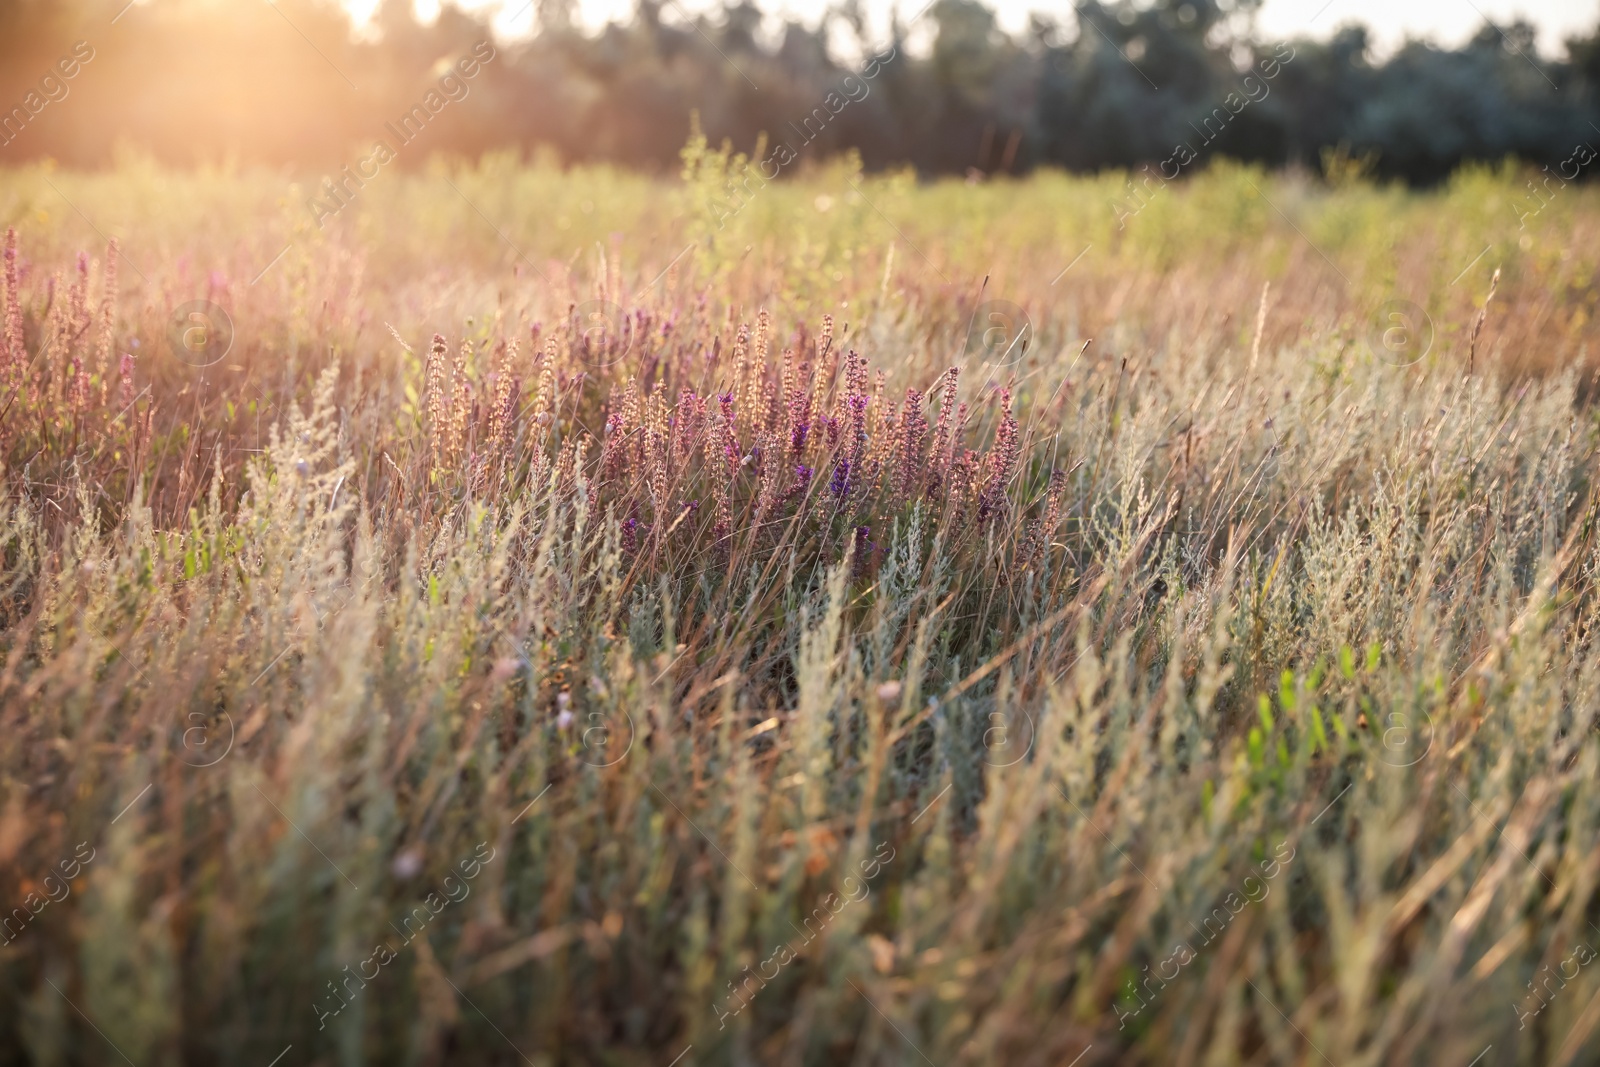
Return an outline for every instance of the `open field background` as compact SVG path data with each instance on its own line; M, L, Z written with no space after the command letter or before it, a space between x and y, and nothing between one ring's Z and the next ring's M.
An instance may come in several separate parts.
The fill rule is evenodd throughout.
M1536 202L1515 170L1471 169L1428 195L1372 185L1336 167L1331 182L1217 164L1132 211L1125 176L924 183L834 163L728 204L729 159L692 142L681 181L510 162L382 175L322 228L289 178L263 171L170 172L136 158L100 175L31 167L0 174L0 220L17 232L5 263L0 600L0 1059L41 1064L1335 1064L1583 1064L1600 1053L1600 857L1594 380L1600 193L1574 185Z

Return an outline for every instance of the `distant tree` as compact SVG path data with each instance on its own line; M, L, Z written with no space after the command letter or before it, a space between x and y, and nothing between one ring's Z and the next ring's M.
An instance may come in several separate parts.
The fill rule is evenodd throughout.
M540 31L531 40L502 44L460 101L395 164L416 167L434 150L470 155L505 147L553 149L566 160L607 160L647 169L672 170L697 112L710 139L750 150L761 136L789 138L811 118L804 145L813 158L855 149L869 168L911 164L924 173L1019 171L1039 164L1083 170L1162 163L1183 143L1195 149L1194 167L1220 155L1264 163L1316 165L1332 149L1372 159L1379 174L1421 184L1441 180L1464 161L1519 157L1542 166L1565 157L1600 124L1600 30L1568 41L1564 60L1538 56L1533 26L1488 24L1460 49L1410 41L1383 62L1374 60L1365 28L1347 25L1325 41L1263 42L1254 31L1260 0L1076 0L1067 18L1036 16L1020 38L1006 35L983 0L937 0L922 16L934 28L927 56L907 52L908 27L895 20L889 42L870 41L860 0L832 0L815 29L790 21L769 38L754 0L742 0L685 24L677 4L639 0L635 17L589 35L575 28L573 0L534 0ZM0 146L0 165L49 156L77 165L104 164L123 140L177 163L222 158L325 169L342 166L424 96L454 58L491 34L483 19L449 5L431 26L416 23L409 0L382 0L373 34L357 39L336 0L276 0L274 5L200 0L153 0L124 11L125 0L0 0L0 109L12 119ZM41 82L80 39L95 53L65 88ZM888 56L846 107L837 106L862 53Z

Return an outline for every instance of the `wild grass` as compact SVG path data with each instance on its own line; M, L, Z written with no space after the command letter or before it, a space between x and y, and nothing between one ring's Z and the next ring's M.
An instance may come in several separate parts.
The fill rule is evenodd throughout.
M10 1063L289 1063L1442 1064L1587 1062L1600 1046L1600 969L1584 966L1600 933L1596 417L1592 404L1597 201L1575 186L1518 227L1519 175L1475 170L1430 195L1221 167L1161 191L1119 230L1123 176L928 186L835 163L764 189L718 227L731 159L694 144L680 183L506 161L385 176L321 231L282 177L258 172L170 173L134 159L112 174L8 171L0 521L0 1042ZM167 343L172 308L201 297L228 309L236 337L221 362L195 368ZM1406 367L1369 345L1380 304L1398 297L1429 310L1433 346ZM999 298L1027 311L1028 345L986 349L979 305Z

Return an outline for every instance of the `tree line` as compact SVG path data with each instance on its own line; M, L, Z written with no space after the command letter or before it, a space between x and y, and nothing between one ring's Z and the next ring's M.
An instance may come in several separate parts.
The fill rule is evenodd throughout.
M127 149L173 163L236 163L328 168L368 154L398 115L439 114L395 159L398 166L417 166L436 151L470 156L505 148L662 171L672 168L696 118L713 144L728 139L739 150L802 139L813 158L854 150L868 169L910 165L923 174L1020 173L1042 165L1079 171L1149 167L1167 177L1219 154L1265 165L1322 168L1331 157L1415 185L1441 180L1465 161L1518 158L1544 168L1572 158L1580 145L1600 144L1600 30L1567 42L1560 57L1539 55L1531 25L1487 23L1459 49L1413 41L1380 58L1365 27L1345 25L1326 40L1264 41L1253 26L1257 0L1078 0L1067 18L1034 17L1024 34L1006 35L980 0L940 0L874 37L859 0L831 0L819 25L772 24L748 1L687 21L672 0L639 0L635 18L586 33L575 22L573 0L536 0L538 32L528 40L495 41L485 20L448 6L431 26L413 19L410 0L385 0L370 27L357 34L333 0L279 0L273 5L177 0L0 0L0 166L48 157L73 165L106 165ZM469 84L448 71L487 43L496 55ZM442 115L429 108L430 94L449 103Z

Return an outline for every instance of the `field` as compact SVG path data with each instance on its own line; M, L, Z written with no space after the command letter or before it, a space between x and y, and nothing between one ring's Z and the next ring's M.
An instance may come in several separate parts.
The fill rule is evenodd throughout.
M926 183L837 161L770 185L742 182L738 160L691 141L678 178L511 159L383 173L315 222L313 178L226 166L178 173L131 155L110 173L31 167L0 172L0 225L7 226L0 398L0 1062L41 1064L1099 1065L1592 1064L1600 1053L1600 738L1596 363L1600 190L1529 185L1513 168L1473 168L1427 194L1376 185L1336 158L1326 178L1221 165L1170 186L1120 175Z

